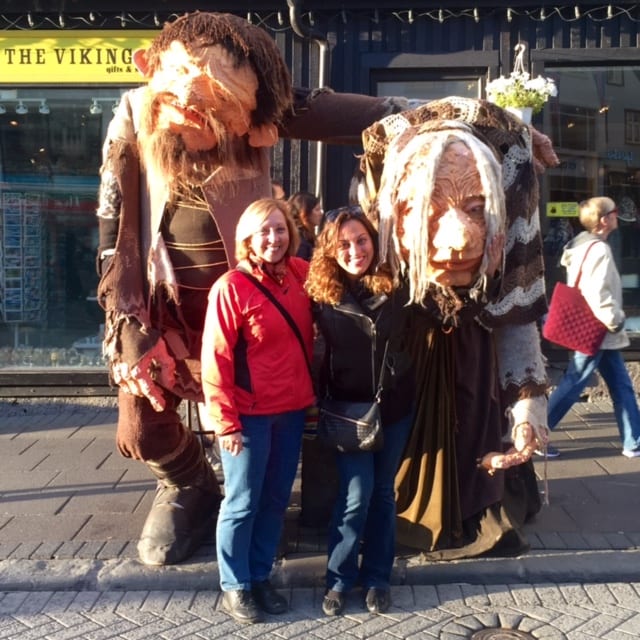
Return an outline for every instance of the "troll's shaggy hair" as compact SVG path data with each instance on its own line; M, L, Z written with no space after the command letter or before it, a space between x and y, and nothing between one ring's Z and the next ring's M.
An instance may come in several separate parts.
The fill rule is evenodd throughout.
M275 42L266 31L235 15L223 13L193 12L182 16L170 23L166 23L161 33L154 40L146 53L151 76L159 66L159 55L168 48L173 41L180 41L190 53L197 53L200 49L215 45L222 45L233 57L239 66L247 60L258 78L259 85L256 96L257 108L252 114L252 125L257 126L272 122L279 123L292 105L291 78L287 67Z
M347 283L347 279L336 258L338 249L340 228L349 220L356 220L362 223L371 237L374 247L374 257L367 273L363 278L364 287L373 294L390 293L393 288L393 282L391 276L383 267L378 264L378 248L377 233L371 222L363 214L359 207L344 207L327 213L327 222L319 236L310 265L306 288L308 294L316 302L332 305L340 304Z

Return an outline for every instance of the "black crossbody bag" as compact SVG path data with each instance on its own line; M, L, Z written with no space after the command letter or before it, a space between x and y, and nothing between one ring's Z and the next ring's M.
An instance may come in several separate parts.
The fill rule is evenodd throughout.
M382 449L384 442L380 404L382 389L382 382L385 366L389 341L387 340L377 385L373 384L373 401L360 402L337 400L328 397L321 400L319 407L318 425L317 430L318 439L328 446L341 452L376 451ZM373 349L372 350L372 371L375 372Z

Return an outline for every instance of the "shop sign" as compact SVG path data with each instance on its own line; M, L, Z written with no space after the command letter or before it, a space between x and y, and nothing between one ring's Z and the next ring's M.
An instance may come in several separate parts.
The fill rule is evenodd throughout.
M546 205L546 214L548 218L571 217L578 217L579 213L579 204L576 202L548 202Z
M0 32L0 67L2 71L0 81L3 85L38 84L79 84L112 83L116 84L141 83L142 77L131 60L135 49L148 47L158 31L141 31L22 31Z

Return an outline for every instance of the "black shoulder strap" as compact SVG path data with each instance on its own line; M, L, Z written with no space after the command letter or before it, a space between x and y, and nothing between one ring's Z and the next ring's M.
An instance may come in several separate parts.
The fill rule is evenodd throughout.
M266 296L282 314L284 318L291 328L299 342L307 365L311 375L311 364L305 347L303 338L298 327L289 313L286 309L261 282L250 273L243 269L237 268L236 270L241 273L259 289L263 292Z

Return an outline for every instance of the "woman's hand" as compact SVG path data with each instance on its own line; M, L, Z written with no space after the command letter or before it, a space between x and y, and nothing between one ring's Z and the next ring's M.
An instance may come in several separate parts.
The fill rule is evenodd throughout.
M236 456L243 450L242 433L239 431L228 434L217 436L218 438L220 448L229 452L232 456Z

